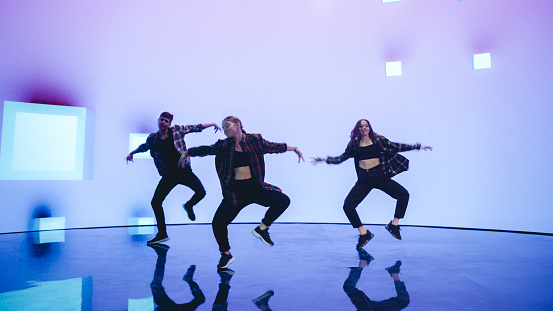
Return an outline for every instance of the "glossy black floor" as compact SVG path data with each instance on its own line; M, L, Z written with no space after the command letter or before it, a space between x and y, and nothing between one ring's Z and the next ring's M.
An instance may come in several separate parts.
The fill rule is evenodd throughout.
M129 235L129 228L84 229L63 231L63 242L36 244L36 233L0 234L1 251L0 260L0 310L155 310L157 304L164 310L269 310L375 310L553 310L553 236L415 227L402 227L403 241L396 240L381 226L368 226L375 236L364 249L367 254L357 252L355 230L348 225L318 224L273 224L270 232L276 246L267 246L250 234L253 224L232 224L229 230L232 252L236 258L227 271L216 271L219 256L210 225L190 225L170 226L167 247L146 247L146 241L153 235Z

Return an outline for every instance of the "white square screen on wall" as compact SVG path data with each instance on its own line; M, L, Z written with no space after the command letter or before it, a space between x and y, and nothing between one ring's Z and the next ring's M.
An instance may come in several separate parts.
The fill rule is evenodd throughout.
M5 180L72 180L87 179L91 176L92 163L87 159L92 159L92 138L93 134L91 114L86 108L14 102L4 101L1 148L0 153L0 179Z

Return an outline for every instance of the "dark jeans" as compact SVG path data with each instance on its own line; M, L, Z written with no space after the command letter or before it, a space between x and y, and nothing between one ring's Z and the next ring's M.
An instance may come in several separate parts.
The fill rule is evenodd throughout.
M166 226L162 203L170 192L176 185L181 184L190 188L195 192L191 199L185 204L188 206L195 206L199 201L205 197L206 193L202 184L196 175L192 171L190 166L187 166L183 169L178 169L166 173L159 182L152 199L151 203L155 216L157 224L158 232L162 234L166 234Z
M358 228L362 226L362 223L356 210L357 206L359 205L372 189L376 188L381 190L393 198L397 200L394 218L403 218L409 201L409 193L404 187L390 178L384 175L382 164L369 170L362 170L358 180L345 199L343 209L350 222L354 228Z
M238 205L233 205L231 202L224 198L218 208L214 216L212 224L214 234L219 247L219 251L224 252L230 250L228 238L228 226L236 217L241 210L249 204L256 203L265 207L269 207L262 221L266 226L270 226L287 208L290 204L290 200L288 196L278 191L264 189L254 178L245 180L236 180L232 181L231 186L237 195L238 201Z

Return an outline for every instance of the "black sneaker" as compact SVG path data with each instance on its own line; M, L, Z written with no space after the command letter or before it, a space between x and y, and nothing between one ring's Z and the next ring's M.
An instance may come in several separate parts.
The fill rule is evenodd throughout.
M252 300L253 303L259 308L263 310L261 307L264 306L264 307L268 307L268 302L270 298L274 295L274 291L270 290L264 294L259 297Z
M274 245L273 241L270 239L268 231L268 228L262 231L258 225L252 232L253 235L258 238L262 240L261 241L268 245Z
M191 282L193 279L193 277L196 267L195 265L191 265L187 270L187 271L183 277L183 280L187 282Z
M152 240L147 241L147 245L156 244L167 241L169 240L169 236L168 238L167 234L162 234L158 233Z
M193 210L193 206L188 206L188 203L184 204L183 203L183 207L187 213L188 217L191 221L195 221L196 219L196 217Z
M390 233L393 237L399 240L401 240L402 239L400 233L400 229L399 225L393 225L391 221L389 224L384 227L390 232Z
M218 273L221 279L220 282L223 283L229 283L232 277L235 273L233 270L226 268L221 268L223 269L218 269L217 273Z
M391 277L394 274L399 274L400 271L401 261L396 261L396 263L392 266L385 269L390 275Z
M358 256L359 256L359 260L364 260L368 262L369 264L373 259L374 261L374 257L373 257L362 248L357 248Z
M221 253L221 258L218 265L217 264L218 269L223 269L228 267L228 265L235 261L235 259L231 254Z
M167 251L171 248L168 245L164 244L148 244L147 246L151 247L153 249L159 254L160 252L163 253L167 253Z
M369 231L367 231L367 233L359 236L358 244L357 244L356 248L361 248L365 246L374 236L374 234Z

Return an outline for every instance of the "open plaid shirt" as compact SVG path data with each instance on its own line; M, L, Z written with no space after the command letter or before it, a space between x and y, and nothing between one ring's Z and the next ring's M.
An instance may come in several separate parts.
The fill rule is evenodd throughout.
M418 143L413 145L392 142L382 136L378 136L372 142L376 144L380 151L380 162L384 167L385 176L391 177L408 170L409 160L401 155L397 152L407 151L415 149L420 150L422 144ZM329 164L339 164L352 157L354 158L356 171L359 177L360 170L359 163L360 159L358 157L357 150L358 146L348 144L344 153L337 157L328 157L326 161Z
M154 160L155 165L160 175L163 176L166 170L166 167L159 149L157 148L155 143L159 136L159 131L149 135L145 143L140 145L138 148L133 151L133 153L138 153L145 152L149 150L151 155ZM176 150L182 155L187 149L184 139L185 135L192 132L200 132L204 129L201 123L194 125L176 125L171 127L173 134L173 139ZM186 156L184 160L185 165L191 165L190 157Z
M235 149L235 141L232 137L222 140L217 141L214 145L190 148L187 153L191 156L199 156L216 155L215 161L217 173L220 181L224 198L228 200L234 205L238 205L237 197L230 184L234 176L233 162ZM264 189L271 190L282 191L278 187L264 182L265 172L264 154L269 153L282 153L287 151L287 143L276 143L270 142L262 138L261 134L244 134L239 143L243 151L247 153L250 163L250 169L254 178L262 185Z

